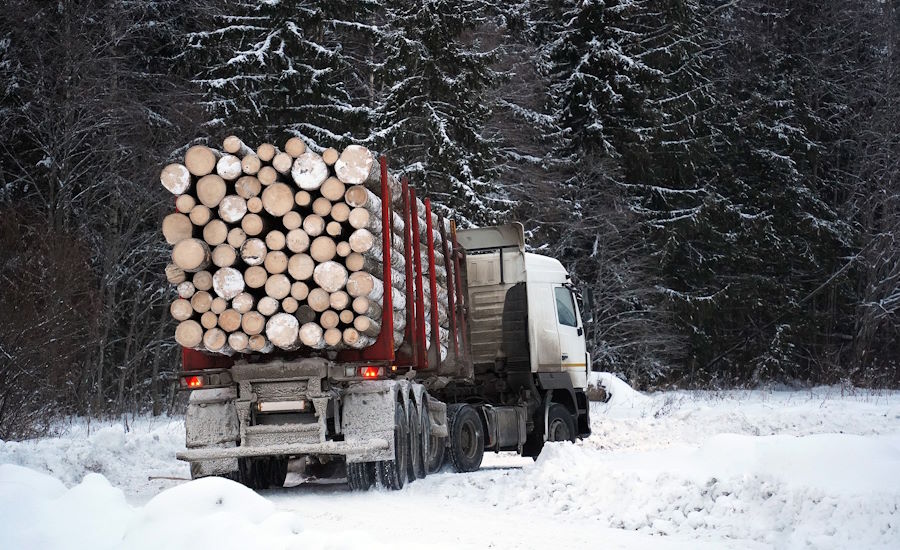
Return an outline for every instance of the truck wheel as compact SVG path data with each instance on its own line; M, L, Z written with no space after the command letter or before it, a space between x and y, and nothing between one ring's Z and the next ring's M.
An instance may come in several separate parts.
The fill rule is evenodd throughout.
M409 404L409 431L410 453L408 479L411 481L425 477L422 452L422 436L421 417L414 402L410 399Z
M548 412L548 419L547 424L548 428L547 441L559 442L560 441L569 441L574 443L576 439L576 433L574 420L571 414L566 407L560 404L552 404Z
M286 458L265 457L267 458L255 458L239 459L239 472L240 482L249 488L256 490L261 490L271 488L269 487L279 488L283 487L286 478L288 461Z
M428 395L423 393L422 398L422 402L419 406L420 424L420 442L422 461L422 473L421 478L425 477L430 473L429 468L429 462L432 452L431 448L432 444L431 427L430 416L428 410Z
M395 405L395 417L394 440L395 457L393 460L379 461L376 464L377 479L380 485L391 490L398 490L403 488L406 482L409 456L409 433L406 413L398 401Z
M375 463L371 462L364 462L362 463L347 463L347 476L349 488L353 491L367 491L375 484Z
M483 458L484 450L484 434L481 419L473 406L463 404L448 407L448 427L450 439L450 462L456 472L471 472L479 469Z

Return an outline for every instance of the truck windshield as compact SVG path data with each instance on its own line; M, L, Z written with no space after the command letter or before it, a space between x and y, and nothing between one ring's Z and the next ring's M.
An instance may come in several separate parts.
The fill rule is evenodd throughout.
M577 327L577 321L574 304L571 291L567 288L563 287L557 287L554 289L559 323L566 326Z

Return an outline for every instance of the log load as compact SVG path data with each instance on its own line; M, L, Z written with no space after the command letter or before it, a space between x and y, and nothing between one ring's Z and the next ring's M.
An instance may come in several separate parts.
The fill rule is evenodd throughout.
M333 148L313 151L298 137L285 141L283 151L272 143L263 143L254 149L235 135L226 137L221 152L201 144L189 148L183 157L165 166L159 175L162 186L175 196L175 211L163 218L161 226L164 239L172 247L171 262L165 269L166 278L175 289L170 307L177 342L185 347L218 354L250 353L259 354L308 348L314 350L364 349L374 343L386 328L381 326L385 293L390 292L394 313L393 339L396 347L402 344L407 317L404 237L410 234L402 216L402 195L399 180L389 174L389 186L392 195L389 234L390 276L384 280L383 209L378 158L363 146L351 145L340 151ZM417 200L419 236L421 241L427 335L437 330L442 355L449 348L447 278L441 246L436 247L433 267L429 265L426 244L429 240L424 204ZM439 326L432 329L429 273L433 269L436 276ZM443 241L433 214L430 241L439 246Z

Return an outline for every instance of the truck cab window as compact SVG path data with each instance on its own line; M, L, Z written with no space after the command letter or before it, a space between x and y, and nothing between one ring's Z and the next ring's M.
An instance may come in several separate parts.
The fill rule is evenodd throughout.
M567 326L577 327L577 319L571 291L567 288L563 287L554 287L559 324Z

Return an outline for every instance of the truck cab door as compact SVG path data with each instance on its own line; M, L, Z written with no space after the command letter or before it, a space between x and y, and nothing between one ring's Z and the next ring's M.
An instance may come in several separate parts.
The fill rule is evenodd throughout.
M587 383L587 363L585 333L584 327L574 294L570 288L562 285L554 285L553 289L556 309L559 339L561 364L564 372L569 372L574 388L585 388Z

